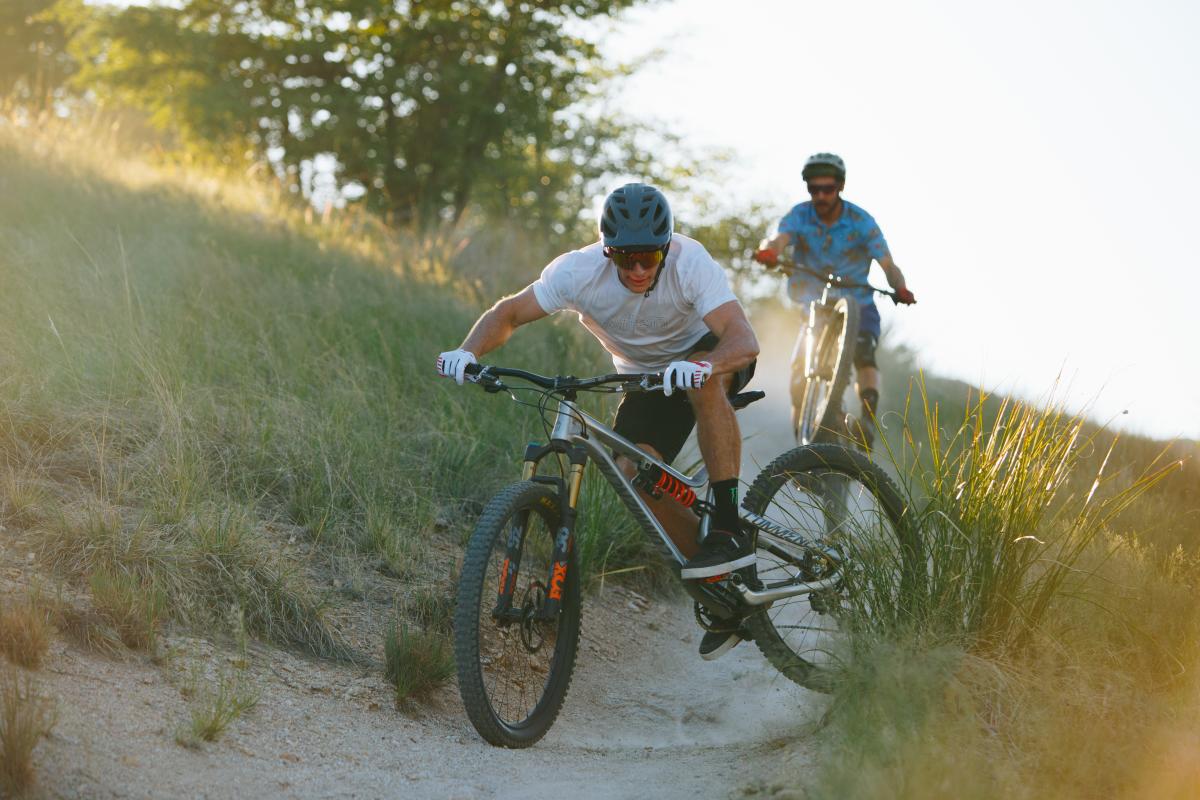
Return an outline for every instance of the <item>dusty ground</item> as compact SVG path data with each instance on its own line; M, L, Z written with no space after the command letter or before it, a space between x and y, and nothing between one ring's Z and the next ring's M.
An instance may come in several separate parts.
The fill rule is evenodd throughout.
M252 651L248 673L262 692L259 706L234 723L223 739L194 751L174 743L174 732L188 712L180 687L184 660L227 664L232 657L199 640L171 639L166 644L179 654L160 666L141 658L114 661L57 641L40 675L43 691L55 699L60 718L53 734L38 747L39 795L50 797L403 797L407 798L646 797L721 797L768 781L785 759L805 758L794 742L805 735L818 711L811 694L778 678L754 648L743 645L718 662L704 662L695 655L698 634L688 608L677 602L652 604L628 590L610 588L589 604L576 678L561 718L545 739L532 750L508 751L487 746L471 729L452 686L415 711L395 711L388 688L377 673L327 665L262 647Z

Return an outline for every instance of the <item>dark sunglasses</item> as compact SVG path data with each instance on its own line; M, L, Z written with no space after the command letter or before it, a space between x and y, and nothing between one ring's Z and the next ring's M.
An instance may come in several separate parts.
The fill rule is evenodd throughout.
M839 191L839 185L835 183L833 184L816 184L808 183L807 186L808 191L811 196L816 196L822 194L833 194Z
M665 253L663 249L657 249L646 251L629 252L606 246L603 251L605 257L613 261L616 266L623 270L632 270L636 265L648 270L658 267L664 259Z

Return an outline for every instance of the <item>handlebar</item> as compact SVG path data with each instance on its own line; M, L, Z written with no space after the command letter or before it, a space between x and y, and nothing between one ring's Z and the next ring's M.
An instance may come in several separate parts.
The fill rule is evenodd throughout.
M586 378L578 378L574 376L546 376L519 369L479 364L467 364L464 372L489 391L499 391L505 387L500 378L505 377L519 378L547 390L554 392L568 392L593 389L604 385L622 384L620 391L653 391L662 389L663 373L616 373Z
M778 259L778 266L786 275L795 272L801 272L811 276L823 282L831 288L856 289L868 289L879 294L890 297L897 304L899 300L897 293L893 290L884 290L867 283L860 283L848 281L832 273L825 274L796 262L781 255Z

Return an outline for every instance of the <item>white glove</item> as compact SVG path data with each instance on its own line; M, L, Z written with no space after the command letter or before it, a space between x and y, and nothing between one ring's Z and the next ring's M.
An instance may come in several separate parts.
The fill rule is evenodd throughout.
M461 348L456 350L444 352L439 355L436 363L439 376L453 378L458 385L464 384L465 370L468 364L476 364L477 360L474 354Z
M671 396L673 389L700 389L712 373L712 365L705 361L675 361L670 363L664 373L663 382L664 395Z

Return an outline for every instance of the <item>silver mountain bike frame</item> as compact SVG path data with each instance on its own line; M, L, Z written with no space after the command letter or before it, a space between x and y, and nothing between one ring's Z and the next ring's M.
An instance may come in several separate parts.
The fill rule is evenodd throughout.
M642 528L664 555L678 564L683 564L686 559L628 478L619 468L609 449L627 457L639 467L652 464L698 493L708 484L707 468L703 467L693 476L685 475L648 453L584 411L573 401L560 398L550 440L558 446L575 445L584 449ZM798 560L816 552L839 563L837 555L800 534L740 507L738 516L758 530L758 534L780 551ZM835 576L810 583L797 582L756 591L743 584L735 586L743 600L751 606L764 606L779 600L833 587L840 579ZM710 514L701 516L700 538L707 536L710 524ZM575 496L583 473L580 469L580 475L572 481L571 492ZM527 463L525 479L531 478L537 466ZM706 499L711 500L711 488L705 492Z

